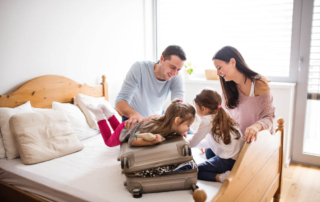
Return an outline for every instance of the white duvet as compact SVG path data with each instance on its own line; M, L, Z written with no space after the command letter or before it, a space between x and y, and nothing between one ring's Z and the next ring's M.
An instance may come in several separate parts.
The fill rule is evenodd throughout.
M0 180L39 196L48 200L55 201L95 201L130 202L128 201L141 202L161 202L165 201L186 202L193 201L191 190L186 190L156 193L143 194L143 197L139 199L134 199L123 184L125 180L125 176L121 174L120 162L116 160L120 150L119 146L111 148L105 146L101 136L98 135L82 141L84 148L82 151L69 155L45 162L33 165L23 165L20 159L8 160L0 159ZM197 185L206 192L208 196L207 201L210 201L220 188L221 183L213 182L198 181ZM198 149L193 149L193 154L197 163L204 161L205 158Z

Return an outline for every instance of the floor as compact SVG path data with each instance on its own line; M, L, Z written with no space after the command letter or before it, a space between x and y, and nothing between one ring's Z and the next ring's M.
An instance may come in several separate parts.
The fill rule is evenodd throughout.
M300 164L290 164L290 166L284 170L284 178L282 194L281 198L281 202L320 202L320 167L305 166Z

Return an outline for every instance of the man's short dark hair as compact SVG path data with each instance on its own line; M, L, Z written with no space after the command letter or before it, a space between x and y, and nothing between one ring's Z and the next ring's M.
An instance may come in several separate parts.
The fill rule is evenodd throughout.
M182 61L185 61L186 60L186 56L185 53L181 47L176 45L172 45L168 46L162 53L163 58L164 56L164 60L169 60L171 59L171 55L175 55L179 57Z

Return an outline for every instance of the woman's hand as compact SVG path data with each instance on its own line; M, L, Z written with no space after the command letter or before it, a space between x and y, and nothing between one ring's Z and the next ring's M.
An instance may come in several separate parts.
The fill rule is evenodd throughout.
M246 129L244 137L244 140L248 142L249 143L253 141L253 140L256 141L257 139L258 132L262 129L262 128L261 124L257 123L256 123L252 125Z

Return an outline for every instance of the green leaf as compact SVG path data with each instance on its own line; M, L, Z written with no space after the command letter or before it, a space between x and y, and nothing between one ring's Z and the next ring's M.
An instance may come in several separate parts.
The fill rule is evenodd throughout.
M193 69L188 69L187 71L190 76L193 72Z

